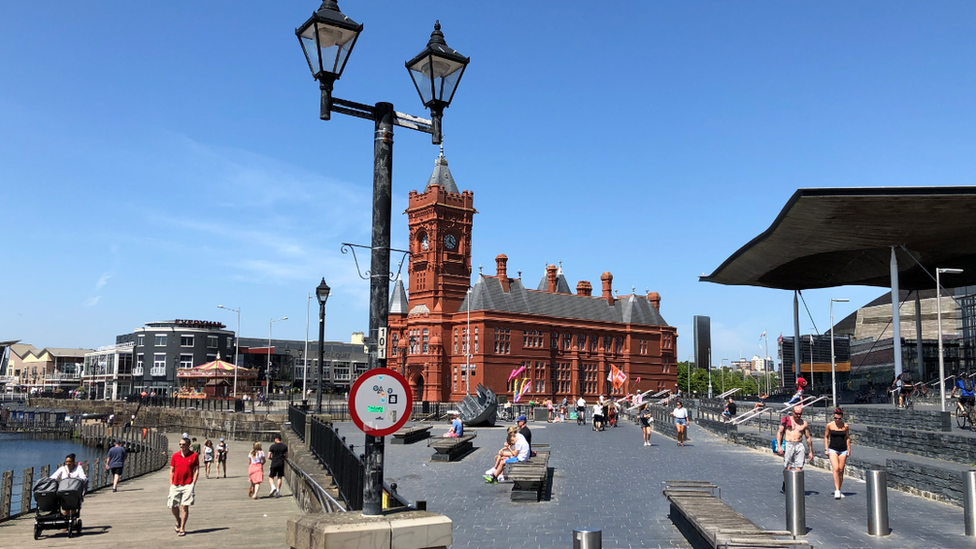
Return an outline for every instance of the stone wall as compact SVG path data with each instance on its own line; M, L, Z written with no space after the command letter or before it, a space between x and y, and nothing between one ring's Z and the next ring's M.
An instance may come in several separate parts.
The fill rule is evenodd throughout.
M845 476L864 480L866 469L884 469L887 473L887 481L888 487L930 499L959 506L963 505L963 494L961 489L964 484L962 474L969 468L962 464L946 463L936 467L898 459L888 459L883 463L877 463L853 457L848 459ZM750 432L744 433L738 432L737 426L706 420L699 420L700 426L722 436L727 436L728 441L756 449L768 453L772 453L771 437L764 436ZM814 459L807 465L829 471L831 468L829 460L816 451L818 442L815 435L814 446Z

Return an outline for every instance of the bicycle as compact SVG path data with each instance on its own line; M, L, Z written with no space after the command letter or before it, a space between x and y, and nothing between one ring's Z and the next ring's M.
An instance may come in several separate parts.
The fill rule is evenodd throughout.
M577 407L577 424L578 426L586 424L585 415L585 408Z
M971 404L961 404L957 402L956 410L955 413L957 425L961 428L965 428L968 421L971 430L976 423L976 410Z

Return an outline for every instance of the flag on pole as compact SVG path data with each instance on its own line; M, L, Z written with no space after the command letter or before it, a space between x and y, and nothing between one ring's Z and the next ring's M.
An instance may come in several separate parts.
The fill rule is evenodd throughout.
M784 343L783 342L783 337L782 332L778 337L777 342L780 344Z
M767 332L766 333L765 329L759 337L761 339L765 337Z
M611 382L613 387L618 390L622 386L627 382L627 375L617 367L611 364L611 369L609 374L607 380Z

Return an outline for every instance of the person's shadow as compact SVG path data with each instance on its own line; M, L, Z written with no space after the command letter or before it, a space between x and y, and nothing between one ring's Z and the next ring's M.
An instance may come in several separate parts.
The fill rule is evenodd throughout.
M229 530L229 527L219 527L215 528L209 528L193 530L187 530L185 534L199 534L217 532L215 531Z

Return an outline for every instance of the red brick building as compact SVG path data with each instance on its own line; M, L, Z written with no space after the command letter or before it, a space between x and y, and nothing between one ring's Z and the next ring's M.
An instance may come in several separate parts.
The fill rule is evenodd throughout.
M473 192L459 192L442 154L423 192L410 191L407 211L411 254L408 268L409 298L402 281L397 279L390 304L388 366L404 373L417 399L428 401L459 401L466 393L465 357L470 346L470 388L482 383L500 395L512 396L508 377L514 369L526 367L519 377L532 380L529 396L537 401L582 395L590 400L601 395L623 394L625 388L614 391L607 379L612 364L627 374L629 392L676 388L676 328L668 326L660 314L660 294L614 296L611 273L601 274L601 294L594 296L589 281L579 281L573 294L560 267L551 264L535 290L525 287L521 278L509 278L505 254L497 255L495 275L479 274L472 288L471 250L474 209Z

